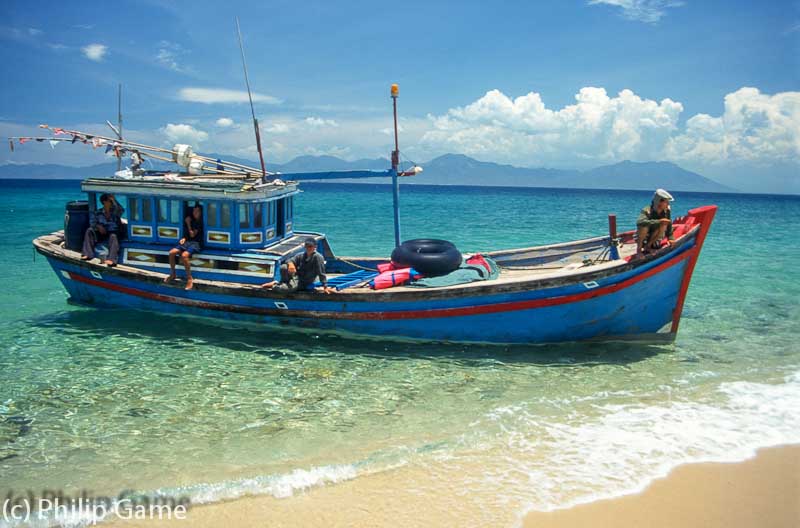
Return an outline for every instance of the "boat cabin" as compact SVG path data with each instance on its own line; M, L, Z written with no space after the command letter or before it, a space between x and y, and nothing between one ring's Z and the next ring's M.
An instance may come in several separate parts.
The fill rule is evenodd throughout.
M185 221L196 204L201 204L204 230L203 250L192 257L192 273L198 278L220 281L258 284L279 277L280 263L302 251L305 238L311 235L317 239L319 252L329 251L323 235L316 233L299 233L294 230L294 198L300 191L296 182L285 182L242 185L242 181L166 181L162 178L129 180L113 178L93 178L82 181L82 190L87 193L88 211L86 221L101 208L100 198L103 193L113 194L125 211L123 215L124 232L121 237L120 264L162 273L169 272L169 252L184 237ZM183 267L179 264L176 268L180 275Z

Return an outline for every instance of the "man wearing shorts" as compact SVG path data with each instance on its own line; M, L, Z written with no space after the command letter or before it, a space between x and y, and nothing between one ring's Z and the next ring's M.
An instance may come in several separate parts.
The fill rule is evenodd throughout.
M165 280L165 282L170 282L176 279L176 259L179 254L184 265L186 273L186 283L185 290L191 290L193 287L193 279L191 275L191 257L202 249L203 239L203 229L202 208L200 204L196 203L192 210L191 214L185 218L185 236L180 241L180 245L170 250L169 254L170 274Z

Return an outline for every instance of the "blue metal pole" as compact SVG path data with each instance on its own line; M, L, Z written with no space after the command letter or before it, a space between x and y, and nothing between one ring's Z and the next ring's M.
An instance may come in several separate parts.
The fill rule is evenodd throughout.
M392 153L392 176L393 198L395 247L399 246L401 237L400 232L399 205L399 184L398 177L399 155L398 127L397 122L397 98L399 94L399 88L397 84L391 85L391 96L393 100L394 131L395 145L395 149Z
M396 167L392 171L393 198L394 220L394 225L395 247L400 246L400 230L399 207L399 186L398 173Z

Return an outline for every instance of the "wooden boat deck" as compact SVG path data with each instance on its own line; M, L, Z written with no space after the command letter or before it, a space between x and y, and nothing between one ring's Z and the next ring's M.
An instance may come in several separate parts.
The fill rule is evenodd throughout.
M385 290L373 290L364 286L352 287L342 291L349 294L380 295L390 292L394 293L451 290L459 290L488 284L499 285L515 283L547 278L563 278L591 271L605 270L626 264L624 258L635 253L635 245L632 240L619 246L620 260L609 260L604 236L594 239L550 246L535 247L516 250L488 253L492 258L496 258L500 267L500 274L498 278L490 281L479 281L434 288L425 288L406 286L400 286ZM58 231L38 238L33 242L48 253L81 263L79 253L65 248L63 242L63 231ZM217 288L238 289L247 291L260 290L259 285L217 281L195 278L195 285L206 285ZM163 279L164 274L118 263L115 269L151 279ZM538 263L518 264L533 254L543 261ZM99 271L107 268L96 260L88 262ZM581 244L590 246L585 251L575 249ZM328 273L329 278L345 275L344 273ZM549 252L559 257L557 260L546 258ZM289 239L293 246L299 241ZM508 258L513 254L517 258ZM374 259L376 263L382 260Z

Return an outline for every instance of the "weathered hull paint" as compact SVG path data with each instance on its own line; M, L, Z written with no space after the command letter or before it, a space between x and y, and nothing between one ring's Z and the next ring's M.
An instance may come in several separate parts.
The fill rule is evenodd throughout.
M186 292L178 287L165 285L155 280L142 280L116 270L101 271L67 259L45 254L73 300L83 304L129 308L159 313L182 314L269 325L278 325L376 336L459 342L524 343L533 344L598 340L636 340L664 342L674 340L692 271L717 207L710 206L691 211L702 225L689 240L655 260L587 283L578 281L546 287L535 286L497 293L465 290L451 296L416 294L412 296L357 296L316 294L279 298L258 292L239 295L220 290Z

